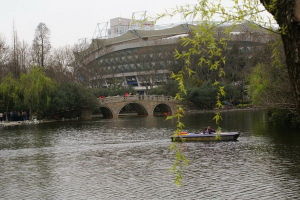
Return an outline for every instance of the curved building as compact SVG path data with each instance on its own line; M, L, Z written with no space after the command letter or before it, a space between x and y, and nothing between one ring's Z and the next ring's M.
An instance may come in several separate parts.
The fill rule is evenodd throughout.
M105 39L94 39L88 49L81 52L76 55L77 60L79 64L79 68L85 69L86 77L82 72L79 77L87 82L92 87L108 87L112 85L131 86L138 91L144 91L148 88L154 87L166 82L171 72L180 68L180 63L174 57L174 50L180 48L180 37L187 37L195 25L183 24L174 27L161 30L129 30L121 36ZM235 29L235 32L232 32L233 41L238 41L248 49L254 46L258 46L268 41L267 35L260 30L253 31L248 28L247 23Z
M179 64L174 57L174 49L179 48L180 38L185 37L190 33L190 25L183 24L175 27L161 30L130 30L124 34L118 37L106 39L94 39L88 49L76 56L80 59L80 65L87 68L92 75L87 80L92 87L107 87L113 84L120 84L123 86L132 86L137 90L143 91L148 87L159 85L167 80L170 74L171 69L174 69Z

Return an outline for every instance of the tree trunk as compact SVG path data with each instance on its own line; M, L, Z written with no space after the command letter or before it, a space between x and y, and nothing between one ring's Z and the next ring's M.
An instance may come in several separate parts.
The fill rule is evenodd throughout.
M281 31L281 35L284 47L285 55L286 59L287 69L289 76L290 82L293 89L293 93L295 100L296 108L299 115L300 113L300 18L299 20L300 12L300 0L276 0L278 1L270 0L260 0L265 7L274 17L280 27Z
M300 25L294 24L288 29L290 29L287 34L283 34L282 37L286 58L287 69L288 71L290 81L294 92L294 96L296 101L297 111L300 115Z
M41 37L41 66L44 67L44 44L43 37Z

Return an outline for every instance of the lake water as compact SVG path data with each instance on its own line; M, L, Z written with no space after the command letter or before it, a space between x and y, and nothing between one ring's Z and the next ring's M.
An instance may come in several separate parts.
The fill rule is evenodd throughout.
M178 166L182 176L181 187L174 183L176 175L170 170L176 160L174 150L170 150L170 139L175 123L171 121L166 121L162 118L123 118L116 120L108 120L104 119L82 122L64 122L0 129L0 199L7 199L11 200L20 199L115 199L280 199L300 199L300 134L295 131L283 131L273 129L266 124L266 114L261 111L234 111L223 114L224 121L221 128L228 131L241 131L238 142L188 143L178 143L176 148L190 161L186 166ZM185 123L189 130L194 131L201 129L208 125L213 125L211 113L189 114L185 119Z

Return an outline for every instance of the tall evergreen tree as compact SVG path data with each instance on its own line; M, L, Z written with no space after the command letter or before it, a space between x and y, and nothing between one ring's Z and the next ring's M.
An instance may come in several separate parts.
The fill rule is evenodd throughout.
M32 46L36 64L40 66L45 67L45 62L47 54L49 53L51 48L50 39L50 31L46 25L47 24L41 23L40 22L35 31L35 35Z

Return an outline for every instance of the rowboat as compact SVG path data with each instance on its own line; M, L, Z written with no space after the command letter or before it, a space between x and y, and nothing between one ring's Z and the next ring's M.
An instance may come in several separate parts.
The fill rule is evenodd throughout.
M172 136L171 139L172 142L181 142L200 141L236 141L240 134L239 132L230 132L214 133L208 134L200 133L196 133L182 132L180 133Z

